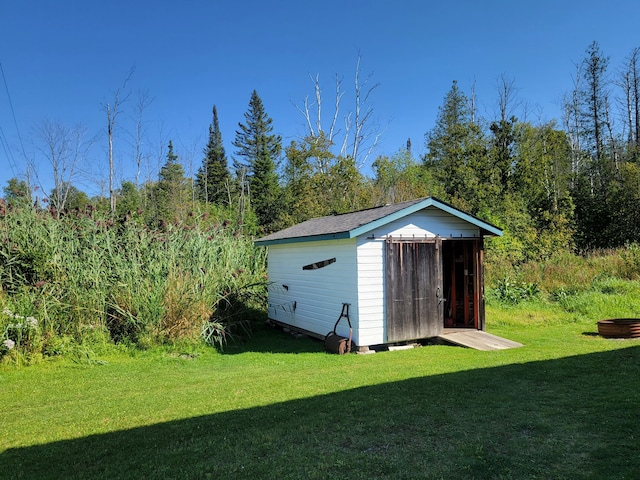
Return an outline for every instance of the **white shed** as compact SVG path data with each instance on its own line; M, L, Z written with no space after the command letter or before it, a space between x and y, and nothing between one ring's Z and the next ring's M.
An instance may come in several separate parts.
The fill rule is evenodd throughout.
M278 323L322 338L332 330L345 302L350 304L349 315L353 328L353 341L361 348L376 345L399 343L438 336L448 327L484 330L483 237L503 234L498 228L431 197L344 214L312 219L256 240L255 245L268 246L269 318ZM336 333L348 337L348 323L341 320Z

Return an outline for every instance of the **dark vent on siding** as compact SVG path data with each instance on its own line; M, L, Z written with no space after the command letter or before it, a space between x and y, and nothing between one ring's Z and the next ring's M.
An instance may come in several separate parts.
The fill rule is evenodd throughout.
M336 262L336 258L332 258L330 259L329 259L313 263L302 267L303 270L314 270L322 268L327 266L335 262Z

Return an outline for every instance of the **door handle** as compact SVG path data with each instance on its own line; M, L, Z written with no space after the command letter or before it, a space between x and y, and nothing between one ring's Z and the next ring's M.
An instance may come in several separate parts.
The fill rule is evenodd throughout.
M437 287L436 292L436 296L438 300L438 306L447 300L443 298L442 299L441 294L440 287Z

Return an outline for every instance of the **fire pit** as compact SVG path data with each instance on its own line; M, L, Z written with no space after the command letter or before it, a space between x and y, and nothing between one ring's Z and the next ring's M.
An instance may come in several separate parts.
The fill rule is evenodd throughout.
M601 320L597 322L598 326L598 333L602 336L608 338L640 338L640 318L620 318L618 319Z

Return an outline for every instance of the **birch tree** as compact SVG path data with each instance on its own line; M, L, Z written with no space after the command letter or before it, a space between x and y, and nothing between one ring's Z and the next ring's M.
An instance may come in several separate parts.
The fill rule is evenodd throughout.
M358 53L354 75L352 109L343 115L340 114L345 94L342 85L342 80L336 73L335 82L335 89L328 124L325 120L323 108L323 96L319 74L310 77L314 85L314 99L305 98L301 106L295 105L304 118L306 131L301 140L307 142L317 141L319 145L310 145L315 148L322 144L327 145L331 148L338 148L338 153L333 157L351 157L359 170L363 167L379 143L383 133L374 123L374 109L371 102L373 94L380 84L372 82L372 74L363 77L361 69L361 57ZM326 173L332 165L321 163L319 167L322 173Z

